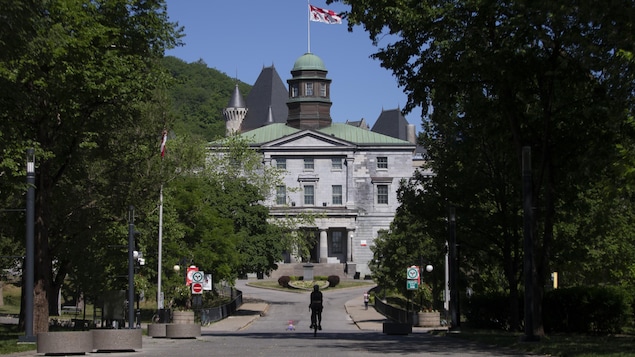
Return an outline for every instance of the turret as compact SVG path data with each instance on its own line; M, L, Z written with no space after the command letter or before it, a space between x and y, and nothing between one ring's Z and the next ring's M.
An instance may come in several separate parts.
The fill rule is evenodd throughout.
M226 137L241 132L241 126L244 119L247 114L248 110L245 101L240 92L237 83L235 89L231 97L227 106L223 111L223 115L226 121Z

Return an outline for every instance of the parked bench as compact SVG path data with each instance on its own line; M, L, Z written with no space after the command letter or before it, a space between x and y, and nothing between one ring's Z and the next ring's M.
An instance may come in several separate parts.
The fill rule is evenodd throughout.
M61 313L64 314L78 314L82 312L83 311L82 308L75 306L63 306L61 310Z

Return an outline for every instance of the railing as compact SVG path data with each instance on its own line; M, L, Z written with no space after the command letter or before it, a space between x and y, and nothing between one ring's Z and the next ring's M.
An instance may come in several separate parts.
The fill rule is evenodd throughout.
M242 291L230 288L230 294L235 297L227 304L220 306L212 308L201 309L198 311L200 318L201 325L206 325L223 319L233 314L243 303Z
M381 288L376 287L371 290L375 297L374 302L375 309L382 314L388 318L396 322L401 323L412 323L412 312L401 309L387 304L380 299Z

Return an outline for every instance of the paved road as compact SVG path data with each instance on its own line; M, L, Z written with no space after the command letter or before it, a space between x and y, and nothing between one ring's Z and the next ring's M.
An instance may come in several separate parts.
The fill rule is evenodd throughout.
M323 330L315 337L310 329L309 294L284 292L247 286L245 281L238 281L238 288L243 291L246 302L237 315L202 328L202 336L196 339L170 339L143 337L143 349L132 353L107 353L108 357L131 356L183 357L190 356L337 356L357 357L373 355L382 356L525 356L514 352L497 350L486 346L481 346L453 338L437 336L427 333L425 329L415 328L412 334L405 336L384 335L381 331L384 318L371 308L365 311L362 298L365 288L359 288L324 291L325 309L323 315ZM296 330L286 331L289 321L293 321ZM20 356L38 355L32 352L15 355Z

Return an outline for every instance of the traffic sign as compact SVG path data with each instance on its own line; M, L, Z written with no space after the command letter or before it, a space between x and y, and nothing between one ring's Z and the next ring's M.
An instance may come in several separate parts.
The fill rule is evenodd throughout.
M412 280L416 280L418 281L420 277L419 276L419 267L415 266L410 266L412 267L407 268L407 279Z
M191 279L193 283L200 283L204 282L204 272L202 271L195 271L192 273L192 277Z
M202 294L203 288L203 284L201 283L192 283L192 293L195 294Z
M407 280L407 290L417 290L418 288L419 282L416 280Z

